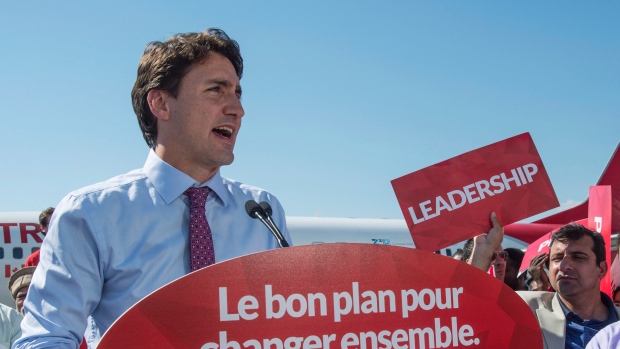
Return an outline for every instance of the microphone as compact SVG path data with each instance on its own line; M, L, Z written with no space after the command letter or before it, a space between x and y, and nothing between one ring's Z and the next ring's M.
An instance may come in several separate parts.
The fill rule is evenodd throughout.
M248 200L245 205L246 213L252 218L259 219L270 231L276 239L280 247L287 247L289 246L285 239L282 236L280 232L275 225L272 226L266 219L266 215L263 209L256 201L252 200Z
M281 241L286 245L282 247L289 247L288 243L287 242L271 217L273 212L271 207L269 203L265 201L264 201L259 204L260 206L263 210L266 216L266 219L270 224L277 232L281 240Z

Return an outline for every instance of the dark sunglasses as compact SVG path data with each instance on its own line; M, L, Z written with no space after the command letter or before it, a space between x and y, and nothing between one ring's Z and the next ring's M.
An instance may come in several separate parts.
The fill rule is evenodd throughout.
M504 251L495 251L492 256L491 259L491 261L493 261L497 259L498 257L500 258L504 261L506 261L508 256L508 253Z

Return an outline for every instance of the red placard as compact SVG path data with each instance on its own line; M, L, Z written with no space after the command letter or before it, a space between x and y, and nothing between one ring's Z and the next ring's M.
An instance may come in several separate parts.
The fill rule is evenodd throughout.
M611 241L612 195L611 186L591 186L589 191L588 220L588 224L589 228L600 233L605 241L606 249L606 260L608 264L608 268L611 264ZM612 297L611 278L609 270L601 281L601 291Z
M387 347L432 348L542 348L542 334L536 318L525 302L505 284L468 264L425 251L394 246L361 244L326 244L294 247L249 255L213 265L183 277L151 294L126 312L107 332L99 345L98 349L139 348L352 348L383 348Z
M496 212L502 225L506 225L559 206L558 201L541 159L528 132L520 135L474 150L396 179L391 182L416 247L431 251L435 251L488 231L491 227L489 216L491 212Z

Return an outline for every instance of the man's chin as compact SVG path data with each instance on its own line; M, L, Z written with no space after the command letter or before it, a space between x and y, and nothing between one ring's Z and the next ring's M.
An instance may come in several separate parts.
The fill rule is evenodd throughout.
M230 153L228 154L222 154L217 158L215 162L218 164L218 167L229 165L233 163L234 159L234 154Z

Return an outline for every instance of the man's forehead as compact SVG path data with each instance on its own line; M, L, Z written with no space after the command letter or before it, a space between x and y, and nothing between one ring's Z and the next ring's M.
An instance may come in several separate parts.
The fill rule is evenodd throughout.
M555 240L551 248L551 254L556 253L560 253L565 251L572 252L591 252L593 255L594 242L592 238L586 235L576 240L567 240L563 241Z
M227 78L237 82L241 81L240 80L232 63L229 59L222 55L218 53L212 53L206 57L202 60L198 62L193 63L189 68L189 70L202 66L206 72L213 77L217 76L222 79Z

